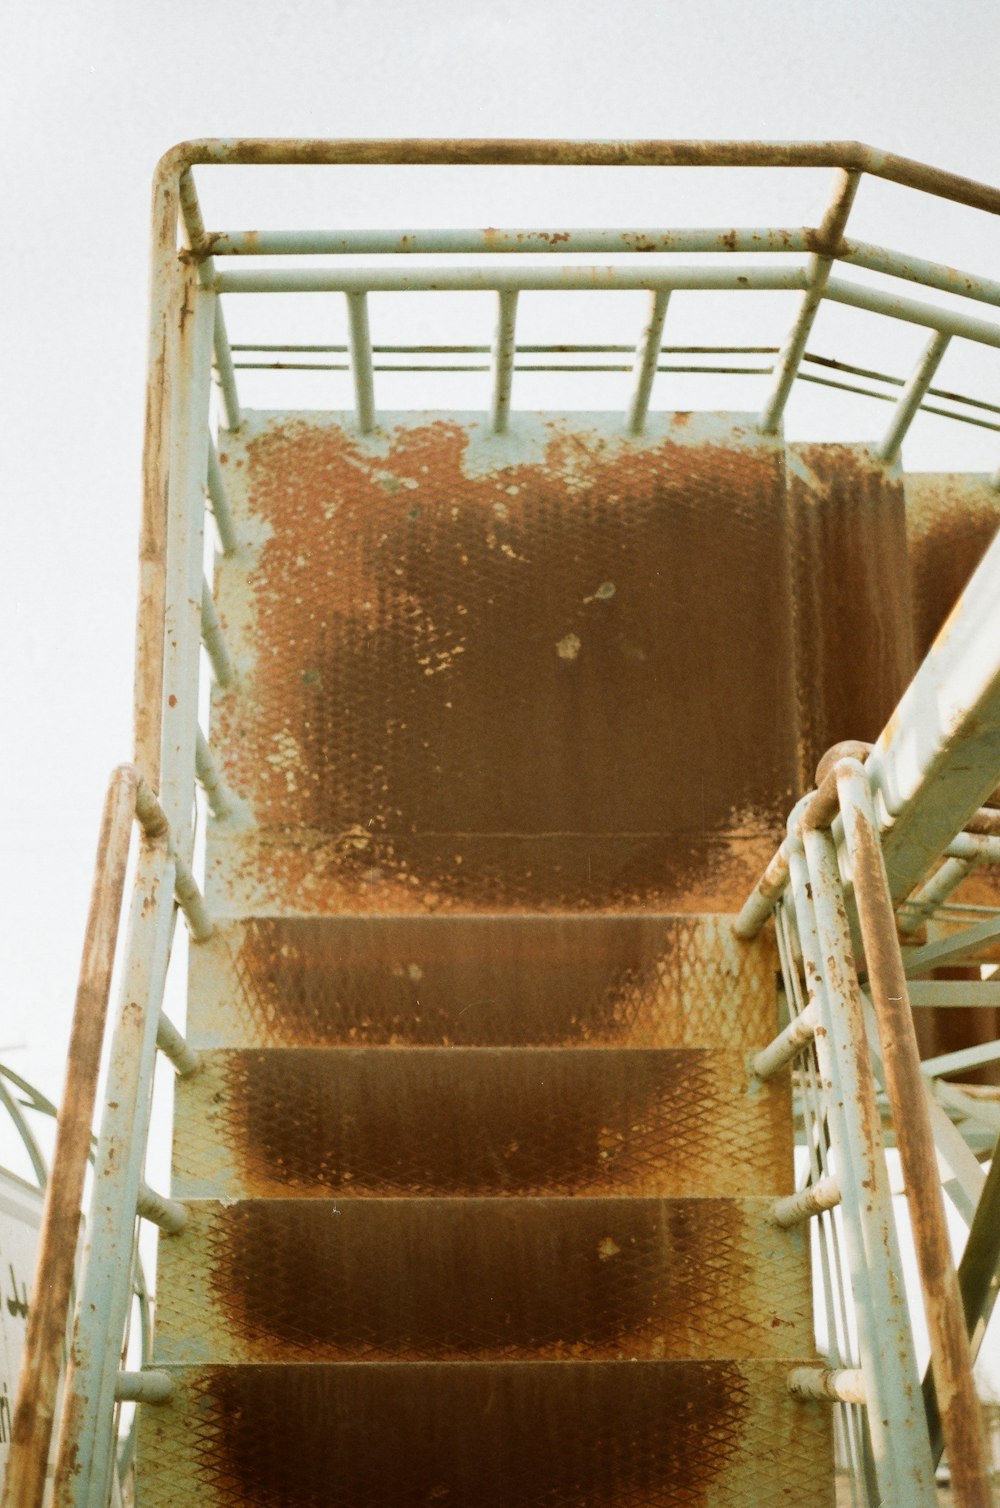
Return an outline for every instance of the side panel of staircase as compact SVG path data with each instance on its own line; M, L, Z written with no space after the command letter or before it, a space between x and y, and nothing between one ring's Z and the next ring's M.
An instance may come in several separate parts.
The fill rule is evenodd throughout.
M384 911L459 909L734 909L770 852L797 780L784 446L740 416L656 416L642 439L624 437L619 416L517 416L510 436L492 436L481 417L387 416L375 436L359 438L352 417L248 415L240 434L221 443L228 487L249 551L220 565L218 599L242 682L216 698L212 719L233 787L250 800L258 831L215 852L227 875L211 898L223 911Z

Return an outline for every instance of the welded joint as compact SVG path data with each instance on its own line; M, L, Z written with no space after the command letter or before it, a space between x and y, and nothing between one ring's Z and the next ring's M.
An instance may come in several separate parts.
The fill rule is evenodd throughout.
M143 1403L161 1405L170 1401L175 1391L174 1379L166 1372L157 1370L141 1371L119 1371L115 1385L115 1399L119 1402Z
M140 1217L158 1226L166 1234L176 1234L183 1230L187 1222L188 1214L186 1206L181 1202L159 1194L144 1182L140 1186L137 1199L137 1212Z
M838 1206L842 1200L842 1194L836 1178L828 1175L791 1195L782 1197L775 1201L772 1210L774 1221L783 1228L791 1228Z
M818 1017L814 1006L809 1003L770 1044L756 1054L753 1060L753 1071L756 1078L765 1081L774 1076L812 1043L819 1028Z
M165 840L167 852L175 866L174 895L187 920L193 941L205 941L213 934L214 925L204 899L188 864L175 848L168 820L161 804L144 779L140 778L136 794L136 815L149 841Z
M863 1374L860 1369L809 1367L800 1367L790 1370L787 1383L789 1394L800 1401L820 1401L844 1404L865 1405L867 1401Z

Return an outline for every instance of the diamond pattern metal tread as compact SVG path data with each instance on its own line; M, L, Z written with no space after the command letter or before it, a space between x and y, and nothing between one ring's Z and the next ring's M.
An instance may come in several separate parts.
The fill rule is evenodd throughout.
M729 916L618 915L614 916L468 915L301 918L260 917L220 926L213 938L193 949L188 1034L197 1047L348 1046L378 1045L748 1047L765 1044L776 1028L775 960L770 940L739 941Z
M730 1196L790 1192L792 1175L788 1078L765 1085L753 1080L746 1054L725 1049L463 1048L287 1048L208 1051L198 1074L176 1084L174 1190L178 1197L227 1198L350 1195L591 1195Z
M830 1408L795 1403L787 1395L788 1362L686 1362L327 1365L181 1368L174 1371L177 1393L170 1404L140 1411L139 1484L143 1508L374 1508L715 1508L834 1507Z
M810 1351L812 1312L805 1233L776 1226L767 1200L499 1199L192 1201L185 1231L160 1243L157 1363L257 1363L302 1360L371 1360L796 1356Z

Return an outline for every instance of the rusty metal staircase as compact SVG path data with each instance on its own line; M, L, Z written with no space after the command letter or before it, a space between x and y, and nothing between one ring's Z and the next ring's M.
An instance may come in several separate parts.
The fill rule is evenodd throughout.
M772 1205L793 1186L786 1087L754 1085L747 1055L773 1035L775 1008L771 946L736 942L724 917L583 916L255 918L223 926L197 956L189 1029L204 1066L179 1092L175 1189L190 1211L185 1232L161 1243L156 1363L178 1383L169 1405L142 1414L139 1483L142 1503L262 1504L750 1504L826 1500L814 1463L829 1452L829 1416L788 1396L788 1368L814 1354L804 1232L776 1225Z
M1000 818L981 806L1000 779L1000 545L970 574L997 521L997 478L903 476L898 449L920 409L989 427L988 404L930 386L952 337L1000 347L995 321L830 276L836 261L988 305L1000 284L845 237L857 186L866 174L1000 214L1000 192L853 144L205 142L175 149L157 173L134 764L114 772L107 804L3 1508L39 1508L55 1428L55 1508L118 1505L113 1437L124 1407L138 1406L137 1506L404 1508L718 1508L833 1501L835 1459L857 1506L935 1508L935 1466L946 1449L958 1508L990 1502L971 1366L995 1297L1000 1176L979 1166L992 1144L990 1114L934 1075L1000 1058L997 1042L919 1061L914 1005L998 1003L992 979L935 982L937 966L994 958ZM191 169L222 162L832 167L835 190L818 229L208 232ZM664 329L672 294L724 289L800 294L759 413L649 412L664 353ZM524 356L613 354L621 347L519 344L519 295L597 289L647 293L623 413L512 412L511 388ZM479 346L373 344L369 295L487 293L496 302L487 413L381 412L374 387L386 354L476 356ZM785 444L780 418L793 383L859 374L900 388L887 433L877 445ZM805 349L823 299L929 328L930 342L908 381L821 358ZM347 354L353 411L248 411L235 386L247 352ZM339 295L347 318L347 346L230 344L221 300L261 293ZM55 1402L132 821L141 829L85 1255L59 1420ZM126 1364L137 1217L160 1226L155 1350L140 1372ZM921 1384L888 1172L887 1139L900 1149L928 1320L932 1369ZM171 1195L144 1182L156 1053L177 1068ZM192 937L184 1035L162 1011L177 915ZM945 1226L941 1182L970 1232L957 1275ZM956 518L961 527L960 602L937 579ZM202 655L212 670L210 719L204 723Z

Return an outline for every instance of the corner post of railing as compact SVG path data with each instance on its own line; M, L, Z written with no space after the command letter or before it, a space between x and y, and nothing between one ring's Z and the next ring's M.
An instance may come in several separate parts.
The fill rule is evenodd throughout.
M112 775L104 805L92 891L68 1049L66 1081L58 1116L52 1167L46 1189L36 1269L45 1280L36 1282L30 1308L2 1500L3 1508L40 1508L43 1499L78 1243L83 1192L133 818L138 775L133 765L122 765Z
M927 344L917 365L908 379L897 403L886 432L877 450L878 458L889 465L897 459L905 436L927 392L950 342L950 333L936 331Z
M362 434L370 434L376 427L373 356L371 342L367 292L346 293L352 377L354 386L356 414L359 429Z
M159 793L171 830L175 852L184 859L189 855L196 758L199 659L202 636L204 513L209 450L208 414L210 393L212 336L216 294L202 285L194 268L188 264L181 272L182 290L168 496L168 528L166 562L165 642L162 708L162 745Z
M807 285L796 320L786 339L776 362L772 387L761 414L759 428L764 435L776 433L829 279L836 252L841 242L862 175L860 171L837 168L835 177L834 191L816 236L817 251L810 256L807 272Z
M167 537L167 500L175 378L180 272L178 249L179 192L177 175L170 164L161 164L154 179L152 210L152 244L142 481L142 509L139 548L139 579L134 702L135 710L134 759L154 787L159 785L160 773Z
M174 921L174 863L165 840L142 844L130 912L124 969L95 1162L94 1189L88 1221L88 1236L64 1396L55 1481L54 1508L93 1508L108 1501L114 1449L112 1424L116 1386L131 1291L135 1224L147 1140L158 1028Z
M513 375L516 352L516 323L518 300L518 289L502 289L497 296L497 315L492 350L492 383L490 425L495 434L504 434L509 430Z
M192 171L189 165L179 175L179 203L188 246L193 257L198 262L200 280L208 287L213 287L217 274L214 260L209 253L209 244ZM213 324L213 345L215 370L228 429L233 430L240 428L242 419L230 344L226 327L221 299L216 299Z
M958 1508L987 1508L991 1500L981 1422L959 1285L952 1256L931 1124L925 1102L920 1058L875 812L865 772L857 761L847 760L837 765L836 778L846 844L851 865L870 991L878 1026L887 1089L893 1121L901 1130L897 1141L922 1286L943 1435L952 1474L952 1489Z

